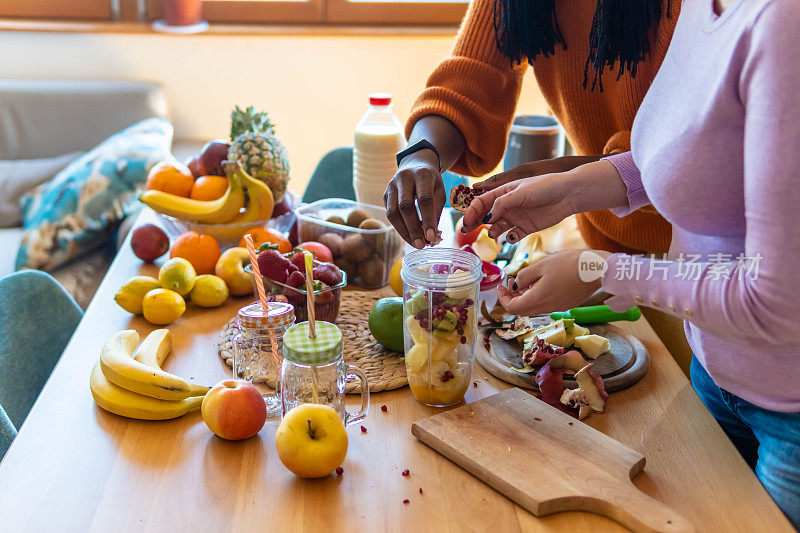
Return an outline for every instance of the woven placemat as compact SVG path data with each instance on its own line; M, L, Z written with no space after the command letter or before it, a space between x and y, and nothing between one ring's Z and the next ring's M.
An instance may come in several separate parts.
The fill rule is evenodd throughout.
M339 315L336 322L342 332L344 356L345 361L360 368L367 376L371 393L400 388L408 384L403 353L391 352L376 342L368 327L368 315L377 299L395 295L388 287L379 290L371 291L342 291ZM230 367L233 362L233 338L238 332L235 316L223 326L218 342L218 352L220 357ZM255 383L264 383L268 386L274 388L277 374L273 371L255 379ZM351 394L360 392L358 380L346 382L346 393Z

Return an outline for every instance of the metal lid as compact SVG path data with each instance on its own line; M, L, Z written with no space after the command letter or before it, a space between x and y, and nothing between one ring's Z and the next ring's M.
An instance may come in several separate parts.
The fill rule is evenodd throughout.
M269 329L281 327L286 327L292 324L295 319L294 307L290 304L283 302L268 302L266 313L260 302L255 302L240 309L238 313L238 323L241 327L261 329Z
M303 322L296 324L288 329L283 336L283 349L284 357L294 362L305 364L317 364L329 362L339 357L342 351L342 334L339 328L332 323L321 321L315 321L315 328L316 338L309 338L309 322Z

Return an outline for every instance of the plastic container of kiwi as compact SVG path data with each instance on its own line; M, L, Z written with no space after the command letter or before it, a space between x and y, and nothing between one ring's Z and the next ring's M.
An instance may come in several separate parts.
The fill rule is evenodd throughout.
M324 199L296 208L295 213L298 220L298 235L300 242L317 241L329 247L334 257L334 263L347 273L348 283L368 289L378 289L388 284L390 269L402 252L403 242L386 217L385 208L343 199Z

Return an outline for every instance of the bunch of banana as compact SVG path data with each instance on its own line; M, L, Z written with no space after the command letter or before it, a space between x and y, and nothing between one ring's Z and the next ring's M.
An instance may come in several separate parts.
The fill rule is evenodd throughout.
M270 218L274 207L274 200L271 190L264 183L249 176L244 170L240 163L227 161L222 163L228 178L228 188L225 194L217 200L207 201L191 199L156 190L148 190L142 193L140 200L157 212L183 220L191 222L211 224L236 224L262 221ZM242 211L246 204L246 209Z
M161 370L161 366L171 350L171 334L166 328L152 331L137 349L139 334L133 330L124 330L113 335L102 348L100 359L93 367L90 379L90 387L94 400L101 408L121 416L149 420L161 420L179 417L199 407L209 387L194 385L179 377Z

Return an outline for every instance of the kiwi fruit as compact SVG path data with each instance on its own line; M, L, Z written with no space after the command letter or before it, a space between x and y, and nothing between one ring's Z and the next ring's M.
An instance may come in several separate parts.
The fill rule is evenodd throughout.
M375 255L359 263L359 272L361 281L363 286L369 288L377 288L381 287L385 284L386 274L386 266L383 260Z
M367 243L377 252L385 244L385 232L379 233L365 233L361 235ZM378 220L370 218L360 222L359 229L368 230L376 230L386 228L385 224Z
M347 274L348 283L354 283L359 274L359 263L353 262L348 260L343 256L334 259L334 264Z
M336 215L332 215L326 219L327 222L342 225L346 225L346 221L340 216Z
M350 212L345 223L349 226L353 227L358 228L361 223L365 220L370 218L368 213L361 209L355 209Z
M315 224L305 223L300 223L299 232L299 240L301 243L311 241L316 241L319 234L321 228Z
M344 240L340 235L336 233L329 232L321 235L318 239L319 242L329 248L333 257L336 258L342 255Z
M342 255L348 260L355 263L359 263L369 257L371 251L365 240L358 234L351 234L343 240Z

